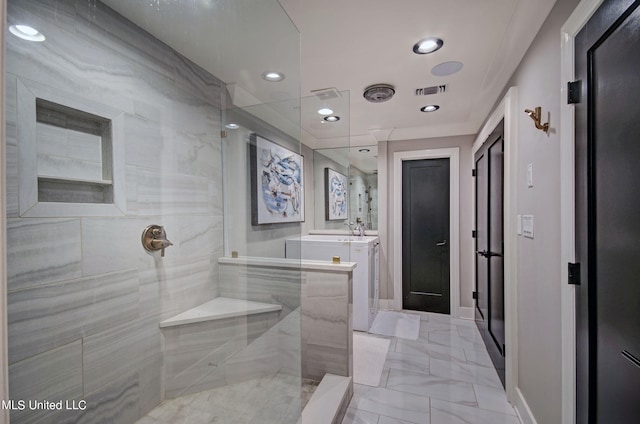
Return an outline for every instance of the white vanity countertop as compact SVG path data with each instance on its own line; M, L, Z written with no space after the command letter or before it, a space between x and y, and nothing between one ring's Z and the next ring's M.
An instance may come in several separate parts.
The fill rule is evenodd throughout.
M309 231L309 235L343 235L345 236L354 235L354 233L351 233L347 230L325 230L315 229ZM365 230L365 236L379 236L378 230Z
M328 261L305 260L293 259L273 258L259 257L247 257L241 256L237 258L225 257L220 257L217 261L221 264L270 267L288 268L306 270L320 270L338 272L352 272L358 265L354 262L342 262L338 265Z

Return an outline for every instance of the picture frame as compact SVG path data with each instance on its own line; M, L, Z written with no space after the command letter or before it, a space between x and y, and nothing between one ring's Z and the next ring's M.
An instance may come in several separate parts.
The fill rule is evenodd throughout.
M349 182L347 176L327 167L324 174L325 188L325 219L329 221L344 220L348 219L349 208L348 205L348 192Z
M305 206L304 199L304 165L303 156L254 133L250 135L249 153L250 157L251 202L252 214L251 212L252 225L258 225L303 222Z

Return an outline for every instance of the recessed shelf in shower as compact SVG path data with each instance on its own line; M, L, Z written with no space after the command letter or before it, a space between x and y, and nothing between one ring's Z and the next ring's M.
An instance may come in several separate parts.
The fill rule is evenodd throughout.
M36 130L37 152L38 202L91 203L113 204L112 135L111 120L100 116L42 99L36 97Z

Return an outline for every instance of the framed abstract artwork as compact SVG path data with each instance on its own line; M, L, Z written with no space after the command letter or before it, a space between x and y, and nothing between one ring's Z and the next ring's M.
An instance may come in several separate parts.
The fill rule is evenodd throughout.
M348 178L344 175L330 168L325 168L325 218L327 221L336 220L346 220L348 217Z
M304 221L304 182L303 157L294 152L256 134L250 134L250 169L251 191L252 225L300 222Z

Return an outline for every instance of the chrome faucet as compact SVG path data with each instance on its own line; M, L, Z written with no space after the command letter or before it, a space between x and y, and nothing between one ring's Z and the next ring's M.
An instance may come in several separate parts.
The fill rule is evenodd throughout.
M352 222L346 222L343 224L349 228L349 234L352 235L354 234L354 229L351 227L355 224Z
M350 235L353 235L364 236L364 231L365 229L361 222L358 222L355 224L353 222L345 222L344 225L348 226L348 227L350 231ZM354 224L356 228L352 228Z

